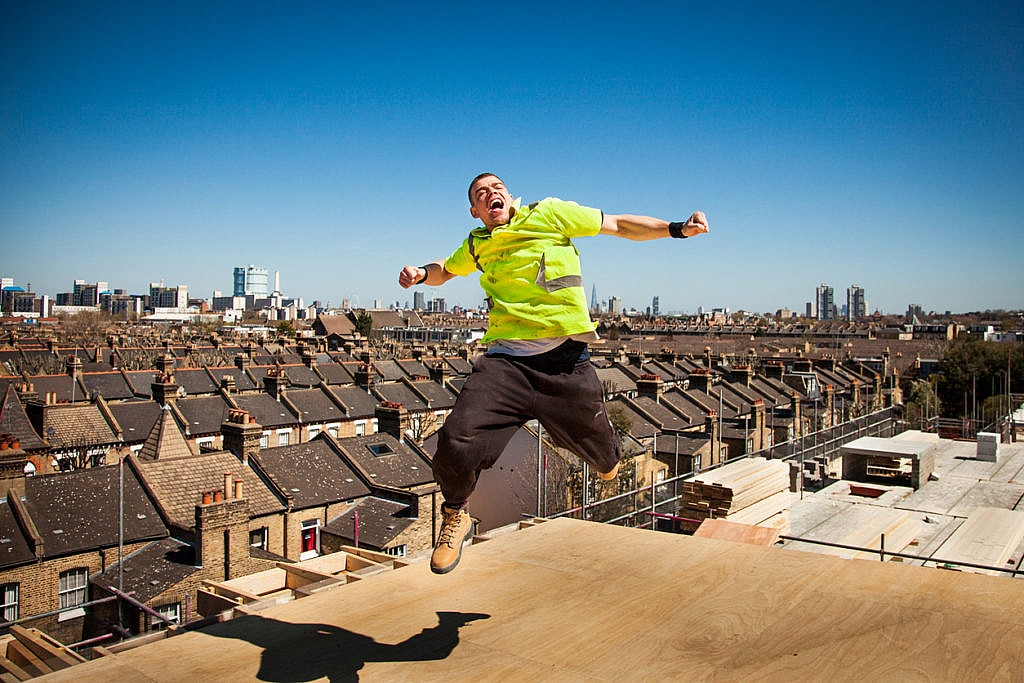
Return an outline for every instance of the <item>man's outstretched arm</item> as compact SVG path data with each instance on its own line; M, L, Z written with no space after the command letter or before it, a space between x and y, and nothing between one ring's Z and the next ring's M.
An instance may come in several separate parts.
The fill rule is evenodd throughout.
M421 266L406 265L400 273L398 281L401 287L406 288L421 284L432 286L439 286L456 276L444 268L444 258Z
M699 234L708 232L708 222L703 212L696 211L684 222L671 223L667 221L647 216L623 214L615 215L605 213L600 233L607 234L637 241L641 241L671 237L689 237Z

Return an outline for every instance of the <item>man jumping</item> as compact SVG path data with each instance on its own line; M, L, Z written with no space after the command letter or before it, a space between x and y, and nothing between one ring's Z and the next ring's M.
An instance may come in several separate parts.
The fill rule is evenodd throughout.
M685 222L669 222L648 216L611 214L551 197L522 208L497 175L483 172L469 186L470 215L482 222L449 257L419 266L406 265L399 274L399 284L404 288L422 284L439 286L456 276L466 276L478 269L489 307L489 326L482 342L489 345L486 355L477 358L452 411L439 432L432 470L444 498L440 531L431 559L431 570L442 575L457 567L463 544L472 535L472 521L465 507L482 470L492 467L512 436L529 420L537 418L558 445L577 453L606 481L615 478L622 451L605 411L603 388L590 361L587 343L598 338L587 308L579 257L571 238L607 234L639 241L671 237L681 239L708 232L706 216L697 210Z

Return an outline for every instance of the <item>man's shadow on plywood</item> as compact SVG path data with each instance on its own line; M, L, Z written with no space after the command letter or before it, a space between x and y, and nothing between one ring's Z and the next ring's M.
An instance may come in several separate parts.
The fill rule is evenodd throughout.
M331 625L316 623L291 623L256 615L249 615L202 629L204 633L212 636L244 640L262 648L258 680L282 683L295 683L326 678L333 683L359 681L358 673L366 662L401 662L434 661L447 658L460 641L460 628L473 621L490 618L489 614L452 612L437 612L439 622L396 644L379 643L369 636Z

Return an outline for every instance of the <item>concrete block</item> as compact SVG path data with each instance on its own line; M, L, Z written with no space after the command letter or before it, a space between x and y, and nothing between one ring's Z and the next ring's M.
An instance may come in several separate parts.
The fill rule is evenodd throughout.
M994 462L998 461L1001 444L1001 437L999 433L979 432L977 436L977 442L976 459L984 461Z

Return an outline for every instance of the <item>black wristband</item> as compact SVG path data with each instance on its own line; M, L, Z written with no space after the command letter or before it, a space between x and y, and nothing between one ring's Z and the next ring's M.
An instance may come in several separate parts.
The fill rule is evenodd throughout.
M424 283L427 279L429 275L429 269L425 266L420 266L424 271L424 276L413 284L415 285L419 285Z
M689 237L683 233L683 229L686 223L682 222L670 222L668 228L671 238L684 239Z

